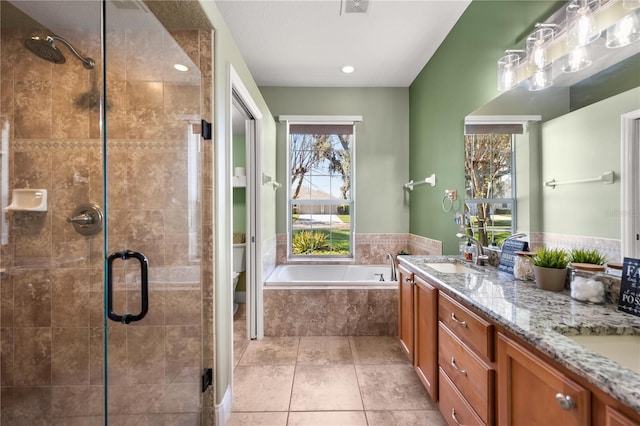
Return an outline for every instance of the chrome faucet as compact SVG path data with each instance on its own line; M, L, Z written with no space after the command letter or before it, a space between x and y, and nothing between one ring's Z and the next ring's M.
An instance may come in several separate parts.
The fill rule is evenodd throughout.
M515 233L508 236L508 237L503 240L500 246L500 248L501 250L503 246L507 240L523 237L527 235L526 233Z
M476 250L475 263L479 266L483 266L486 261L488 261L489 256L484 254L483 248L479 241L472 236L467 234L461 233L457 233L455 237L462 238L466 238L476 246Z
M393 281L397 281L397 277L396 266L394 258L392 254L391 253L387 253L386 256L386 258L390 260L391 271L391 275L390 280Z

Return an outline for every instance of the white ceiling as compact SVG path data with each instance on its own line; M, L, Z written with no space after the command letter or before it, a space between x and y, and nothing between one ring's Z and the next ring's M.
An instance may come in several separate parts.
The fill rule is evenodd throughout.
M468 5L471 0L370 0L367 13L361 14L348 14L343 12L343 0L217 0L216 3L228 26L258 86L341 87L408 87L429 60ZM353 65L357 70L351 74L343 74L340 69L345 65Z

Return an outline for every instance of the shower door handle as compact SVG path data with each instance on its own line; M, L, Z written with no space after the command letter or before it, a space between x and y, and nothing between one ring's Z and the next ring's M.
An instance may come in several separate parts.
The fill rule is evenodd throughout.
M128 250L121 252L116 252L107 257L107 261L108 275L107 279L108 301L108 316L112 321L119 322L123 324L129 324L129 323L142 320L148 312L148 261L145 255L139 252L135 252ZM138 314L134 315L130 313L126 313L122 315L117 314L113 309L113 284L112 280L113 274L113 262L117 259L127 260L133 257L139 261L141 269L141 310Z

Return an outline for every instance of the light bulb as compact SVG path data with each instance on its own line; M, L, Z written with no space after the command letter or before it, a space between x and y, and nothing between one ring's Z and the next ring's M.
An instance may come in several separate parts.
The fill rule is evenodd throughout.
M600 37L600 33L597 29L596 22L590 7L589 6L589 0L579 0L567 6L567 19L568 23L567 42L571 47L582 46L592 43Z
M640 39L640 23L636 13L631 13L620 20L613 26L607 30L606 37L606 47L613 48L624 47L639 39Z
M551 72L552 74L552 67L550 66L544 69L535 71L529 79L529 91L537 91L542 90L552 85Z
M531 60L534 65L539 69L543 68L546 64L547 58L547 52L540 41L536 41L531 53Z
M537 70L544 68L549 64L548 51L547 53L548 45L553 39L554 31L553 27L543 26L538 29L527 38L526 48L530 63Z
M591 61L587 46L580 46L575 48L566 55L563 61L563 65L562 70L566 73L576 72L586 68L591 65Z
M507 91L515 88L518 84L516 76L516 70L519 64L520 56L512 53L503 57L498 60L498 68L497 89L500 91Z

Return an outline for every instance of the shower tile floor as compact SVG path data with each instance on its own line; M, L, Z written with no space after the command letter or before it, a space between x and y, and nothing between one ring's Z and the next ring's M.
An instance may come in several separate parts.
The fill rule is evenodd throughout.
M293 425L326 426L331 425L378 426L443 426L447 424L431 400L404 354L397 338L389 337L353 336L291 337L265 338L259 341L246 340L244 306L241 305L234 322L234 395L232 411L228 426L257 426L261 425L280 426Z

